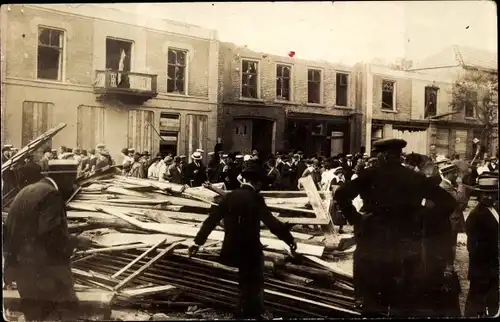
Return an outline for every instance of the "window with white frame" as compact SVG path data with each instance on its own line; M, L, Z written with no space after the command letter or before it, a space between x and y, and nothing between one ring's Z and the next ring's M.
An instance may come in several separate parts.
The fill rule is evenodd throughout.
M339 106L347 107L348 103L348 79L349 75L345 73L337 73L336 76L336 105Z
M258 61L242 60L242 74L241 72L242 77L241 82L242 88L241 93L242 97L249 98L258 98Z
M186 69L187 51L179 49L168 49L168 59L167 82L167 92L170 93L182 94L186 94Z
M319 104L321 103L321 70L313 69L308 69L308 103Z
M384 110L394 110L395 106L395 81L383 80L382 83L382 107L380 107Z
M276 99L280 100L289 101L290 99L291 72L291 66L278 64L276 68Z
M38 42L37 65L37 78L51 80L62 81L63 63L64 35L64 31L45 27L38 27Z

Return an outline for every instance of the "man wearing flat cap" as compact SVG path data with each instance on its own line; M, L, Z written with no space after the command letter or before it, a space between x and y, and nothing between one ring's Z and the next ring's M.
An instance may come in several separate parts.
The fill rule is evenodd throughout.
M470 286L465 308L465 316L470 317L492 317L496 315L499 309L499 240L499 216L498 197L499 181L497 172L484 172L478 179L478 186L476 189L479 194L479 201L477 205L470 213L466 221L467 247L469 254L469 261L468 278L470 282Z
M338 188L334 196L343 215L354 227L355 238L357 245L354 255L354 281L356 302L361 305L362 315L366 317L385 316L418 316L422 314L418 305L422 291L419 284L422 267L421 240L422 200L425 198L433 201L439 215L448 218L456 205L454 198L422 175L401 165L400 156L407 141L396 139L383 139L373 143L374 151L377 155L379 165L363 170L355 180L347 182ZM359 213L353 205L353 200L359 195L363 202L363 213Z
M220 256L221 263L238 268L238 277L240 296L236 315L237 319L260 319L263 312L264 268L263 247L260 241L260 225L261 221L268 227L270 231L287 244L293 253L297 247L293 237L287 227L273 216L259 192L267 180L265 171L257 161L251 160L243 172L243 183L241 187L230 192L222 198L218 206L212 208L208 217L204 222L194 240L194 244L189 249L189 256L195 255L197 251L206 241L210 234L221 220L224 220L224 239Z
M4 282L8 285L15 281L21 300L21 310L24 314L26 321L67 320L76 320L78 300L75 293L70 261L70 257L75 247L85 248L91 245L91 240L80 237L74 237L69 234L65 208L65 201L71 196L77 172L77 162L73 160L50 160L47 177L27 186L20 191L12 203L5 223L3 237L3 249L5 261Z

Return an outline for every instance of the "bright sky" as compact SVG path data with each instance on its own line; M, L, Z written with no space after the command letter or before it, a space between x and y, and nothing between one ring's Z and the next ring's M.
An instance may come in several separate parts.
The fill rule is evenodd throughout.
M400 57L419 60L438 52L447 46L456 45L468 46L497 52L497 28L496 5L493 1L433 1L393 2L387 1L351 2L263 2L177 3L103 4L101 5L201 26L217 30L219 40L244 45L253 50L282 55L286 55L291 50L295 51L298 58L330 61L351 64L362 61L370 61L375 58L391 61Z

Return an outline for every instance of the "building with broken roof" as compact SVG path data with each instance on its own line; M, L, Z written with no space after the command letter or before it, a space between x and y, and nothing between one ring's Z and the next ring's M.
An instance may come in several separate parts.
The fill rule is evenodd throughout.
M498 57L497 53L465 46L459 46L455 45L444 49L437 53L415 64L409 71L426 73L427 74L450 78L454 82L458 80L469 73L473 73L477 72L498 75ZM473 152L472 145L473 138L481 138L482 134L483 123L478 118L478 108L484 108L480 105L483 104L482 98L485 93L475 93L477 98L476 105L467 105L458 113L452 115L441 128L438 123L434 124L436 140L440 140L445 141L448 137L451 145L453 144L453 131L458 130L466 130L468 134L464 138L467 142L467 146L471 147L468 156L470 157ZM490 148L489 152L493 154L498 154L498 115L497 113L496 126L496 130L493 131L493 135L489 144Z
M113 157L118 157L122 147L131 147L138 151L158 152L188 155L200 148L206 151L215 145L218 81L218 42L216 32L196 26L148 17L89 4L81 4L77 6L56 4L24 5L11 4L2 6L2 136L4 141L21 147L54 125L62 122L68 125L65 135L55 137L52 142L53 147L63 146L87 149L93 148L99 143L105 143Z

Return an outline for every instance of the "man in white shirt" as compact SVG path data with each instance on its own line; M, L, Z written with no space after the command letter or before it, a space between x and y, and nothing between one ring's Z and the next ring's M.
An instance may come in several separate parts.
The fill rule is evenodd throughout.
M148 179L155 180L159 180L159 171L162 164L162 158L160 153L158 153L153 163L149 166L147 176Z

